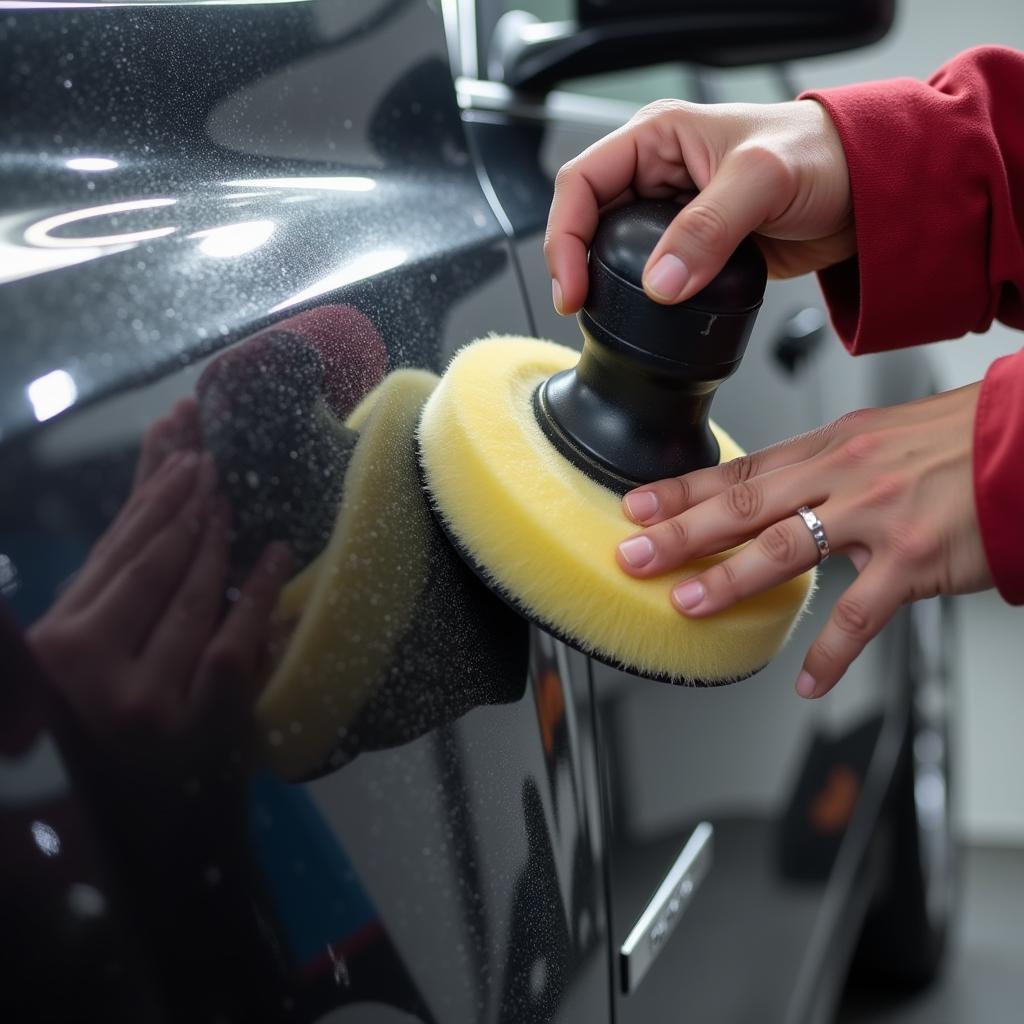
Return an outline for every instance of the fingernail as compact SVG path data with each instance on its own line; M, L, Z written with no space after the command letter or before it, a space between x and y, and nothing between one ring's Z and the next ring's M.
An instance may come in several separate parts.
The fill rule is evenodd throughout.
M673 591L673 601L680 608L687 611L692 610L702 603L706 596L706 589L700 581L692 580L679 584Z
M665 254L659 259L648 273L644 282L647 289L659 297L665 299L674 299L680 294L690 277L690 273L686 264L678 257L672 254Z
M552 279L552 299L555 310L559 315L563 315L563 298L561 286L557 279Z
M817 689L817 681L807 671L801 671L796 682L796 690L799 695L804 698L813 698Z
M657 496L654 492L646 491L638 491L626 495L625 502L629 516L636 522L641 523L652 517L658 511L659 503Z
M620 543L619 550L626 562L633 568L640 568L649 563L654 558L655 550L653 542L647 536L637 536Z

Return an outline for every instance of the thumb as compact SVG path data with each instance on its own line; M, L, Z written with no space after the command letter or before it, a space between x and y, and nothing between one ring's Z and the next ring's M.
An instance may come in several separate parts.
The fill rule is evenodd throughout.
M643 287L651 298L663 304L673 304L691 297L715 277L743 239L769 219L770 212L786 205L782 175L772 172L781 168L774 156L756 151L733 151L725 158L711 181L675 218L666 230L647 261L643 276Z

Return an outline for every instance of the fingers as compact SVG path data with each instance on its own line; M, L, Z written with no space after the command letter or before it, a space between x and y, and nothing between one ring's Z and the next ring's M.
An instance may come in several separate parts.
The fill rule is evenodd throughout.
M600 208L612 200L630 185L637 168L637 154L635 142L626 130L620 130L599 141L563 167L556 176L554 194L545 236L544 253L553 282L553 302L558 313L567 314L577 311L583 304L587 291L587 251L597 226Z
M265 550L245 581L228 615L203 654L191 696L191 701L196 712L202 714L221 707L228 713L237 712L240 703L247 709L258 694L261 666L270 630L270 618L281 588L289 576L291 559L288 545L282 542L272 542Z
M554 194L545 236L544 253L553 281L553 300L558 313L567 314L577 312L585 300L588 286L587 251L596 229L601 209L619 199L642 174L645 183L635 191L648 196L674 194L694 185L680 154L674 159L652 161L647 153L651 119L647 116L634 120L593 145L563 167L556 177Z
M223 598L227 564L227 530L229 519L229 507L225 499L216 502L206 525L197 553L184 578L146 643L140 660L147 667L141 674L144 678L154 680L158 686L179 689L179 697L184 697L200 656L216 627Z
M653 576L679 567L698 558L725 550L792 516L796 509L805 504L819 506L828 498L824 476L808 472L804 463L734 484L712 497L671 518L655 524L619 544L617 556L621 567L631 575L642 578Z
M738 149L727 154L710 182L678 215L666 230L645 266L643 282L647 294L656 301L669 305L690 298L715 277L741 241L790 203L794 189L785 164L772 153L756 149Z
M677 610L689 617L705 617L727 609L743 599L763 592L801 574L819 563L820 555L813 537L802 520L794 514L772 524L750 543L731 556L673 588L670 599ZM847 539L842 528L844 517L830 502L821 508L821 514L830 524L830 540L838 549Z
M649 525L666 520L741 483L811 458L826 447L828 440L826 431L816 430L716 466L692 472L681 477L670 478L638 487L624 496L623 511L627 517L639 525Z
M729 488L775 471L807 461L823 451L828 442L827 431L813 430L807 433L715 466L636 487L623 498L623 510L628 518L642 527L661 522L719 495Z
M143 483L127 502L106 532L94 546L84 564L60 597L58 605L62 612L73 612L88 607L126 564L178 513L195 488L201 460L196 453L178 451L168 457L156 473Z
M196 402L194 398L186 397L178 401L169 414L153 423L144 435L134 477L133 490L138 488L156 472L168 456L180 449L199 449L199 434Z
M827 623L809 650L796 684L797 693L804 698L818 698L827 693L839 680L870 640L876 636L901 606L903 590L895 573L879 565L868 567L847 590L834 607Z
M134 653L142 649L155 623L159 619L191 563L210 511L208 502L215 483L215 473L210 455L204 455L195 474L195 485L191 495L165 525L140 548L137 554L127 560L84 612L85 617L97 631L117 631L117 645Z

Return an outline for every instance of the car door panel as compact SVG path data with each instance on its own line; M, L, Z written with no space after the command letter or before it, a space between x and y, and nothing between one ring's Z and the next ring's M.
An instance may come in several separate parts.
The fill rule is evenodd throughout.
M0 533L5 601L13 618L2 650L18 676L4 682L4 700L39 699L38 742L5 745L2 782L49 772L36 751L52 745L67 776L71 811L61 817L46 800L0 807L5 832L17 833L29 806L40 824L24 864L5 859L4 892L21 891L14 941L36 966L4 986L14 1019L90 1019L104 1001L134 1020L352 1020L492 1021L609 1019L609 963L592 719L586 670L489 595L445 543L425 504L409 430L352 471L351 450L401 371L441 372L457 347L488 332L529 333L533 327L508 238L482 190L458 113L440 14L424 2L110 6L9 11L0 25L0 92L6 132L0 159L5 353L0 420ZM225 770L230 786L193 751L166 788L157 782L155 746L123 755L89 727L73 679L45 679L30 659L9 660L29 627L47 613L127 500L171 413L190 408L232 503L232 568L240 577L269 539L288 538L298 570L337 550L329 595L349 610L325 650L338 664L325 692L325 709L346 686L366 689L329 750L287 779L271 767L280 750L302 751L319 722L295 714L255 736L266 757ZM79 1004L47 995L44 978L74 963L96 983ZM339 548L337 510L360 505L363 527ZM90 908L100 905L113 937L91 947ZM77 856L71 817L96 841L95 861ZM57 903L45 893L88 882L96 893ZM130 967L139 1002L111 996ZM64 850L70 877L55 876L49 849ZM220 754L213 739L199 738L200 754Z
M615 956L701 820L714 826L712 865L648 973L631 994L616 994L616 1017L624 1022L657 1019L669 1012L687 1019L724 1021L826 1019L838 993L871 886L867 851L899 743L903 626L901 617L861 655L842 684L825 702L800 702L791 691L805 652L853 572L838 559L823 567L813 605L784 650L756 676L728 687L690 690L642 680L595 662L591 670L606 793L613 950ZM916 363L849 363L832 331L793 369L783 363L776 350L794 315L823 306L814 281L770 282L743 364L716 396L713 415L748 451L794 436L860 405L916 397L927 390ZM549 197L557 167L628 117L624 103L609 103L602 123L599 100L552 95L540 102L468 83L463 86L465 119L498 200L517 233L516 253L540 333L577 348L581 341L575 318L555 316L550 303L550 279L540 251L548 207L540 188L520 188L522 178L545 178ZM847 951L829 962L818 955L822 943Z

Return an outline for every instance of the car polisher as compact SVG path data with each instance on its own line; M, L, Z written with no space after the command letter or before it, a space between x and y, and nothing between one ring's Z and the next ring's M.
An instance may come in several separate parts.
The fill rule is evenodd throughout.
M640 675L688 685L712 685L744 679L764 666L787 640L813 589L813 570L707 619L686 619L668 600L672 585L725 558L729 552L697 560L667 576L637 580L625 574L615 562L616 546L637 529L622 512L621 496L635 486L714 465L744 453L708 416L716 389L739 365L763 298L767 278L765 260L752 238L743 241L714 280L688 301L672 306L657 304L644 293L640 276L653 248L681 207L675 202L646 200L615 208L602 219L589 254L589 297L578 317L583 335L582 353L550 342L518 337L488 337L460 349L424 407L418 433L421 468L434 510L456 548L497 593L541 627L595 658Z

